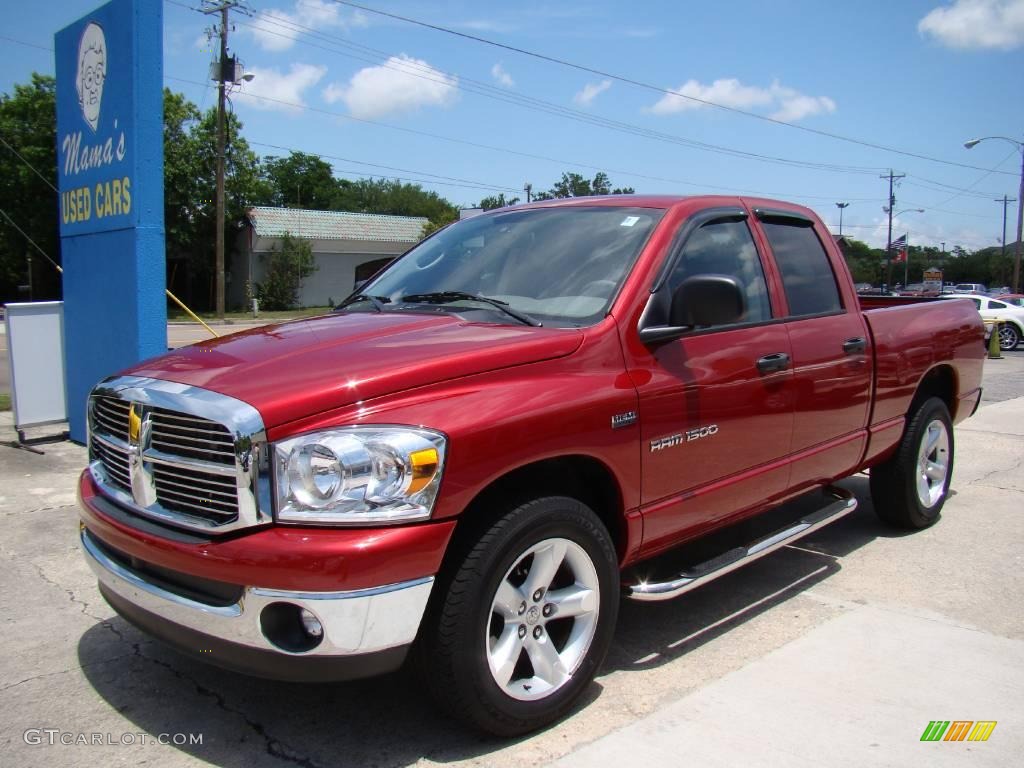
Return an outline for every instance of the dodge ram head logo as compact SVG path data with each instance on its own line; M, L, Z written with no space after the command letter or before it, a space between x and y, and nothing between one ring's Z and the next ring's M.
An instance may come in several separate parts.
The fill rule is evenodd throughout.
M155 483L151 468L143 458L144 451L149 447L151 427L151 412L138 403L132 402L129 408L129 442L128 465L132 496L137 505L144 508L153 505L157 500Z
M719 429L718 425L713 424L692 429L682 433L678 433L667 437L657 439L650 441L650 452L656 452L668 448L678 446L685 442L691 442L703 438L712 436L718 433Z

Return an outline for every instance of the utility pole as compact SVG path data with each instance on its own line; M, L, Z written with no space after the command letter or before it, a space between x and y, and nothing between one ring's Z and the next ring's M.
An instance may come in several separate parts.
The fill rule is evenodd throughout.
M532 184L528 182L524 185L524 190L526 194L527 198L527 203L530 203L532 200Z
M839 208L840 214L839 233L839 237L842 237L843 213L845 208L851 204L847 202L835 202L836 206Z
M995 199L996 202L1001 202L1003 205L1003 214L1002 237L1001 241L1002 245L1001 255L1005 258L1006 254L1006 235L1007 213L1007 207L1008 203L1017 201L1016 198L1009 198L1004 193L1004 197L1000 199Z
M891 168L889 174L879 176L889 181L889 190L888 205L885 209L888 214L888 232L886 254L886 288L891 288L892 256L891 248L892 240L892 228L893 212L895 205L895 198L893 190L894 180L905 178L905 174L895 174Z
M203 14L220 14L220 22L218 32L220 40L220 49L218 63L216 68L218 85L216 173L215 305L216 318L223 319L225 315L225 151L226 140L225 117L228 58L229 11L240 5L240 0L203 0L204 6ZM234 61L231 61L230 81L234 82Z

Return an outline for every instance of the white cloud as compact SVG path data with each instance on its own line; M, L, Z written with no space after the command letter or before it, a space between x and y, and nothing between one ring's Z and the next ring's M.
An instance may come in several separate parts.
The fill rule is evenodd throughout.
M963 49L982 48L1010 49L1024 44L1024 0L956 0L950 5L934 9L919 21L918 26L919 33L933 36L946 46Z
M774 82L771 91L779 106L778 110L770 115L771 118L788 122L797 122L805 117L823 113L833 113L836 109L835 101L828 97L815 97L807 96L789 88L783 87Z
M402 54L391 58L383 65L364 68L354 75L347 86L334 83L327 86L322 95L327 103L344 102L353 116L361 118L373 118L388 114L409 111L428 106L448 106L457 99L458 79L432 67L426 62Z
M824 96L818 97L808 96L775 81L767 88L745 85L735 78L717 79L709 85L705 85L694 79L688 80L683 86L664 96L650 108L651 112L662 115L705 108L710 105L700 102L707 102L736 109L751 110L757 108L774 108L771 118L788 121L795 121L814 114L835 112L836 104L832 99Z
M743 85L737 78L715 80L711 85L704 85L692 78L669 94L665 94L650 110L656 114L667 114L704 108L706 105L694 99L736 108L747 108L771 104L772 98L767 89Z
M501 85L508 88L514 87L515 83L510 74L504 69L500 63L496 63L491 70L492 77Z
M610 88L612 84L610 80L606 79L598 83L589 83L584 86L583 89L574 95L573 100L576 104L583 106L589 106L597 96Z
M306 27L317 31L333 28L349 28L366 26L367 18L363 12L357 11L346 17L341 14L340 6L325 0L296 0L293 10L271 9L260 12L249 26L243 27L265 51L278 52L290 49L304 31L296 27Z
M303 92L316 85L327 72L327 67L298 63L292 65L287 75L274 68L252 68L248 70L254 77L253 81L243 83L240 90L233 98L259 109L294 112L304 105Z
M466 29L477 32L506 32L514 31L516 27L500 22L485 20L468 20L466 21L452 22L449 26L456 28Z

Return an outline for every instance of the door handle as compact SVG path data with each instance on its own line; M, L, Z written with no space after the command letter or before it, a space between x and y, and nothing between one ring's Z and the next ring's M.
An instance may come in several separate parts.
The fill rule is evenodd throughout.
M848 355L863 354L866 349L866 340L862 337L855 337L844 342L843 347L843 351Z
M762 373L770 373L787 369L790 364L790 356L785 353L773 353L760 358L756 363L758 370Z

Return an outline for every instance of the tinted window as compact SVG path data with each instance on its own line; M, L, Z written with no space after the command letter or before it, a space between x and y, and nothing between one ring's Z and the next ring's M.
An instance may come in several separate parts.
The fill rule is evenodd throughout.
M593 324L604 317L624 278L664 211L640 207L576 206L513 210L484 214L455 223L413 248L360 290L386 299L384 311L407 307L402 298L406 295L456 291L482 295L499 300L550 325L580 326ZM441 306L460 313L475 312L474 319L509 322L509 317L471 300L446 302ZM372 306L352 305L371 312Z
M998 301L993 300L988 302L988 309L1006 309L1008 305Z
M736 279L746 298L746 312L739 322L755 322L766 321L771 318L771 309L762 266L747 224L741 221L707 223L689 236L669 278L669 288L672 293L685 279L699 275L714 274L731 276Z
M825 250L811 226L797 223L781 223L766 221L763 226L780 270L791 316L799 316L839 312L842 308L834 275Z

